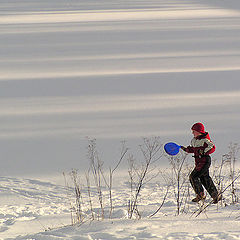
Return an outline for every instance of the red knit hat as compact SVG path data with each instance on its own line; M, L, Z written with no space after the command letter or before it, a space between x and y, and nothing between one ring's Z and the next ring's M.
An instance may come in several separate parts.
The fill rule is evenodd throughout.
M203 124L199 122L200 123L195 123L192 127L191 129L196 131L200 133L205 133L205 129Z

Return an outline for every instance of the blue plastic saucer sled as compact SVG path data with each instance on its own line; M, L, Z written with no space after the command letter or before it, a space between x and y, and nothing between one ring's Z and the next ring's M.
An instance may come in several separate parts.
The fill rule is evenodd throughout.
M180 146L173 142L168 142L170 143L166 143L164 146L164 149L166 153L170 155L174 155L178 154L181 147L182 146Z

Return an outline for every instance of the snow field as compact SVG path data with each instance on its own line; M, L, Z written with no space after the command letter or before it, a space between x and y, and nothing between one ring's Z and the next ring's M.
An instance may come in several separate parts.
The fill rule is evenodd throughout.
M32 239L39 240L47 239L51 240L58 239L126 239L212 239L239 239L240 233L239 229L240 223L240 204L230 205L231 200L229 189L224 194L224 205L219 204L210 206L206 211L196 218L193 214L199 208L198 204L187 203L185 210L187 212L176 216L176 201L174 189L170 188L168 196L163 206L159 212L151 218L150 216L159 206L162 202L166 189L166 185L161 185L162 179L156 179L151 183L146 184L141 194L139 202L139 210L142 215L142 220L129 220L127 217L127 203L130 192L128 184L125 177L121 180L117 178L113 191L114 211L111 219L108 219L108 191L103 188L104 203L106 204L105 213L106 219L98 221L99 220L90 221L90 214L86 187L83 187L83 215L85 215L84 223L71 226L70 203L74 206L74 189L61 186L46 182L27 179L7 178L1 178L2 191L1 192L1 200L4 196L8 198L8 193L11 192L11 200L15 199L15 202L2 204L0 209L1 213L1 230L0 237L3 239L28 240ZM92 196L95 214L98 215L100 210L97 201L97 193L94 193L94 186L92 189ZM30 234L27 236L16 236L22 234L23 229ZM21 182L21 187L16 187L17 182ZM236 187L238 190L240 185L238 180ZM40 231L37 235L30 233ZM207 202L211 201L208 196ZM190 196L193 197L192 191ZM31 229L27 228L31 225Z
M116 156L114 147L124 138L131 145L138 146L138 140L143 136L160 135L162 142L175 141L183 145L189 144L191 137L190 126L197 121L203 121L217 146L217 150L213 157L219 160L225 152L230 141L239 142L240 72L240 14L238 1L196 0L175 1L171 0L120 0L88 1L44 0L40 1L28 0L0 0L0 55L0 151L1 155L0 200L0 238L6 240L51 240L62 239L66 240L97 239L192 239L197 240L208 239L240 239L239 212L240 204L230 205L230 192L226 190L224 202L227 206L212 206L197 218L191 216L200 206L192 204L186 204L186 213L176 216L176 204L175 191L171 189L163 207L154 217L148 218L159 206L166 191L166 186L159 180L146 184L140 197L139 208L143 218L139 221L127 219L127 202L129 198L126 177L120 178L114 183L113 192L114 209L113 218L90 222L87 189L83 186L83 211L86 222L82 225L71 226L71 206L74 202L74 191L63 184L55 184L48 180L35 180L42 175L49 175L44 179L51 179L53 175L71 168L88 167L85 155L86 136L100 139L101 149L108 154L105 160L107 165L111 165ZM93 193L95 216L100 212L95 190ZM161 167L168 165L166 160L160 163ZM107 215L109 209L108 202L105 198ZM109 193L103 188L104 197Z
M61 214L68 213L69 210L67 204L64 207L64 194L66 191L64 187L59 186L49 183L43 182L36 180L1 177L1 190L0 194L1 202L0 212L1 220L0 237L6 237L14 235L21 234L24 232L34 232L37 228L39 231L44 230L44 223L41 224L40 220L34 221L35 220L42 216L57 215L61 218ZM60 218L59 220L55 219L56 221L56 225L62 224ZM53 220L50 225L55 223ZM30 223L31 227L28 227ZM46 230L49 226L46 226ZM12 229L13 225L15 228Z

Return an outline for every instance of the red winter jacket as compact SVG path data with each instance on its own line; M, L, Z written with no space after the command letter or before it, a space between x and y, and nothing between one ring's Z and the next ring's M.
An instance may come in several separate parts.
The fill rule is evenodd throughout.
M212 142L208 133L209 132L207 132L203 134L195 138L195 136L191 141L191 145L185 148L186 147L182 147L182 149L188 153L194 153L195 163L195 169L198 171L202 170L200 169L205 165L207 158L206 160L206 156L207 156L215 151L215 146L213 142Z

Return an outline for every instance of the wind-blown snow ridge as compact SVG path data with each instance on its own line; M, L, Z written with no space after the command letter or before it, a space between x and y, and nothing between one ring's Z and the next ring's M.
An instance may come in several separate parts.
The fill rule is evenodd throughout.
M90 11L86 11L80 12L76 11L48 12L30 13L28 12L24 14L24 12L19 15L4 15L0 16L0 24L25 24L29 23L33 24L40 23L60 23L75 22L110 21L148 20L181 19L204 18L234 17L238 17L240 16L239 12L233 10L217 9L185 9L179 10L169 9L169 11L165 10L149 9L144 10L144 9L132 11L134 10L120 10Z
M173 108L177 111L180 107L186 112L196 108L201 109L210 110L213 106L216 112L218 108L220 113L211 114L208 118L213 119L219 116L223 122L228 120L235 121L239 118L239 113L235 112L230 115L221 116L223 108L239 107L240 99L240 91L222 91L220 92L192 93L160 94L142 95L110 95L106 96L60 97L30 98L24 99L20 98L3 100L0 104L1 109L0 116L7 119L14 116L19 118L28 117L34 117L42 119L42 123L36 123L26 120L18 124L9 120L0 133L0 138L7 138L22 137L27 138L33 136L42 136L81 135L88 136L89 134L95 137L103 137L107 138L120 136L124 137L137 137L139 133L134 131L134 127L146 125L146 126L163 125L172 124L172 121L183 117L178 115L173 119L169 119L163 116L160 119L155 116L139 119L135 115L145 112L151 114L152 111L165 111ZM109 118L99 118L97 127L94 122L83 116L96 114L111 115L115 114L119 115L121 113L131 113L131 117L118 117L113 121ZM160 136L179 135L184 134L184 131L178 129L165 131L163 128L159 133ZM146 131L141 127L142 136L156 135L156 131L152 130L148 127ZM69 115L80 119L76 121L69 119ZM57 124L54 119L59 117L60 119ZM186 119L190 116L185 112ZM123 132L123 126L128 126ZM110 125L112 130L109 132ZM94 131L90 130L94 127ZM186 101L189 104L185 105ZM48 119L53 117L53 120ZM81 122L81 127L78 126Z
M4 100L0 103L1 109L0 116L36 115L47 114L73 114L101 112L109 112L132 111L148 110L161 109L178 108L181 106L186 108L206 106L212 106L239 105L240 101L240 91L222 91L223 92L189 93L161 94L141 95L121 95L117 96L113 95L103 96L97 96L63 97L59 97L18 99L8 99ZM187 101L189 105L183 106L183 105Z
M51 81L51 78L63 78L82 77L99 76L104 77L118 75L134 75L138 74L171 73L184 73L205 72L238 71L240 70L240 66L238 66L238 62L234 61L236 66L208 67L200 68L202 67L182 68L178 68L174 69L170 68L162 69L150 69L136 70L132 69L126 70L115 70L115 69L102 71L96 70L98 71L75 71L77 72L72 71L66 72L68 71L60 72L51 72L43 73L45 72L38 73L34 75L34 72L29 71L27 72L19 72L18 74L14 73L10 74L8 73L2 72L2 75L0 77L0 81L13 80L15 80L30 79L30 80L47 78ZM232 55L230 59L234 60Z

